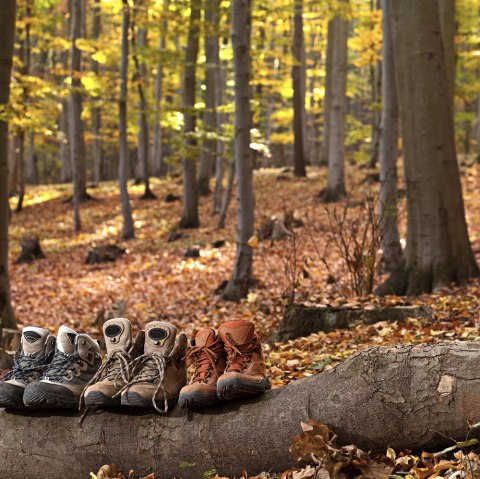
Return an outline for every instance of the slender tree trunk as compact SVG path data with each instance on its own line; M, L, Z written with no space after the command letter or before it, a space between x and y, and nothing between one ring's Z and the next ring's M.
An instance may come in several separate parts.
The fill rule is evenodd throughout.
M92 118L91 122L92 134L92 147L94 170L94 180L96 184L99 184L102 179L102 155L101 118L101 108L97 105L93 105L91 114ZM100 4L101 0L94 0L92 7L92 12L93 16L92 21L92 39L98 39L101 33L101 15ZM91 70L95 75L98 78L100 70L100 66L98 62L92 59L91 62ZM93 99L94 103L97 99Z
M83 13L83 0L72 0L71 5L71 26L72 30L71 37L71 80L68 112L69 111L70 152L73 168L73 173L72 177L73 185L73 213L74 231L77 232L81 229L79 206L82 196L85 192L86 177L85 179L85 147L83 135L83 128L81 116L82 112L82 95L80 91L81 84L79 76L81 71L82 55L81 51L77 48L76 43L77 39L81 38L81 34Z
M333 43L332 50L332 77L330 105L330 110L327 114L329 119L328 132L329 136L327 141L328 145L328 179L327 186L322 195L322 200L326 202L333 202L338 201L346 196L345 177L344 165L345 161L345 150L344 146L345 138L346 93L347 71L347 52L348 30L348 22L338 14L332 21L332 39ZM346 4L349 0L343 0Z
M219 213L219 217L217 225L217 229L223 229L225 226L226 218L233 192L235 176L235 161L232 161L230 166L228 175L227 184Z
M320 158L319 165L328 165L329 140L330 136L330 114L332 102L333 73L333 60L335 36L334 34L335 26L334 20L330 20L328 23L327 42L325 72L326 72L323 105L323 121L322 142L320 152Z
M303 0L295 0L294 5L294 27L293 50L293 65L292 69L293 91L294 129L294 172L296 177L305 177L306 173L304 143L304 124L306 120L305 115L305 78L304 74L305 68L305 55L303 25Z
M2 327L13 328L17 327L10 299L10 287L8 269L8 232L10 212L9 207L8 174L8 123L0 119L0 337ZM16 0L2 0L2 13L0 17L0 30L1 34L0 43L0 108L8 104L9 100L13 50L15 37Z
M396 89L395 70L391 32L390 10L391 2L396 0L383 0L382 27L383 34L382 51L382 115L379 151L380 167L380 214L383 256L383 261L386 270L391 272L400 270L403 266L402 250L399 238L397 223L398 212L397 203L397 168L399 121L398 102Z
M129 47L129 43L128 38L130 26L130 6L128 0L123 0L122 38L121 43L121 55L120 78L121 84L120 88L119 109L119 125L120 147L119 176L120 195L122 210L123 220L122 239L127 240L134 238L134 228L131 208L127 185L129 164L128 154L127 131L127 82Z
M445 57L440 36L440 24L436 0L404 0L391 2L392 32L401 123L404 143L404 166L406 182L408 219L405 273L394 274L382 290L392 290L399 294L412 294L432 291L456 281L458 285L479 273L469 240L462 195L459 171L455 149L451 95Z
M251 140L250 76L251 72L250 46L251 24L251 0L232 0L232 39L234 58L235 101L234 150L237 179L237 250L232 275L222 295L223 299L236 301L247 295L252 275L253 251L247 242L253 234L254 222L253 162L252 153L250 146Z
M164 75L163 70L163 58L161 58L157 65L157 70L155 80L155 88L153 138L152 155L154 174L160 177L166 175L166 170L163 158L162 138L161 117L161 107L163 96L163 79ZM166 35L168 23L168 15L170 0L165 0L164 7L164 16L161 24L161 28L159 44L159 49L162 54L166 47Z
M137 152L138 156L138 164L140 168L140 177L144 184L144 192L140 199L154 199L155 197L150 188L150 145L149 134L148 111L148 104L145 93L145 88L147 77L147 67L144 60L138 56L138 52L146 48L147 44L147 28L143 25L146 19L141 19L141 25L138 21L132 22L132 37L133 57L136 70L137 83L137 87L139 98L139 121L138 144ZM136 12L143 17L149 13L144 12L145 6L142 0L136 0L135 4ZM137 34L137 40L135 43L135 23L138 27Z
M204 139L200 161L199 182L199 192L200 196L207 196L210 192L210 180L212 173L212 167L216 156L217 148L217 140L208 137L208 135L217 134L217 95L216 91L219 87L217 81L218 77L217 73L219 61L219 0L209 0L205 5L205 53L206 57L205 72L205 102L206 106L204 114L204 129L208 138Z
M195 100L196 78L196 67L199 48L201 5L201 0L191 0L190 4L191 8L190 19L185 60L183 94L184 124L185 139L183 163L183 213L180 222L180 228L196 228L200 225L198 207L198 184L196 174L196 162L195 158L198 152L197 145L194 135L196 123Z
M379 160L379 155L381 131L381 111L378 106L382 100L381 96L382 84L381 86L382 78L382 61L378 61L372 66L371 77L372 101L373 108L372 115L372 148L368 167L375 168Z
M29 135L29 147L27 167L27 181L31 184L38 184L38 177L37 158L35 152L35 134L32 130Z
M24 170L25 148L25 132L23 129L14 137L15 153L18 159L17 159L19 167L18 199L17 204L15 210L17 213L22 211L23 207L23 203L25 192L25 174Z
M452 104L452 112L454 112L455 82L456 74L456 59L455 46L456 24L456 13L455 0L437 0L440 19L440 24L443 43L443 47L445 55L445 61L449 87Z

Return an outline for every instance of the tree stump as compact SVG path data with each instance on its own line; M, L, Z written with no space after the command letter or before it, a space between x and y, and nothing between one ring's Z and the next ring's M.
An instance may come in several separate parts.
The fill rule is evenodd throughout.
M301 432L300 423L312 419L325 423L338 436L338 445L354 444L366 451L385 453L388 446L396 450L438 450L466 437L469 425L480 421L480 344L475 342L453 342L422 345L407 345L372 348L355 355L335 368L246 401L227 402L189 415L177 407L164 416L133 408L99 411L86 417L83 423L79 423L80 413L64 411L44 411L0 412L0 477L15 479L30 477L41 479L61 478L84 479L104 464L115 464L124 470L132 469L140 476L154 472L157 479L180 477L184 479L198 479L208 470L215 468L220 476L239 477L244 468L253 476L263 471L280 472L294 465L289 450L293 437ZM473 438L480 431L472 430L469 434Z
M19 264L32 262L36 259L41 259L46 258L41 248L40 243L39 237L36 235L26 235L22 237L20 242L21 250L20 256L18 258L15 262L15 264Z
M358 309L353 309L346 307L309 307L302 305L292 305L287 307L283 318L279 325L277 330L272 339L275 341L285 341L302 337L321 331L328 332L338 329L347 329L359 324L373 324L380 321L397 321L404 320L408 318L433 318L433 311L430 307L424 306L399 306L369 310L360 308Z
M15 351L20 348L21 344L21 331L17 329L2 328L2 331L0 343L0 347L8 351Z
M117 259L119 257L126 253L126 250L115 245L111 244L111 245L96 246L90 249L87 254L85 261L86 264L94 264L108 262L115 262Z

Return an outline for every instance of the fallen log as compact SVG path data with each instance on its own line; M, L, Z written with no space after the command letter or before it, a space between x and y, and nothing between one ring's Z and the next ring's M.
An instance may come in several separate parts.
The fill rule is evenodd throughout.
M366 451L385 452L388 446L397 449L438 449L466 437L469 423L480 421L480 344L471 342L453 342L438 344L377 347L361 352L332 370L301 380L248 401L227 403L221 406L196 412L190 417L177 407L166 416L126 408L108 412L94 412L79 425L79 415L61 411L16 413L0 411L0 477L15 479L34 477L38 479L84 479L102 465L114 463L124 470L134 469L137 474L153 472L161 479L180 477L187 479L201 478L204 471L215 468L220 475L238 476L244 468L252 475L264 471L282 471L292 465L289 447L293 436L300 432L300 422L312 419L324 422L337 434L339 444L354 444Z

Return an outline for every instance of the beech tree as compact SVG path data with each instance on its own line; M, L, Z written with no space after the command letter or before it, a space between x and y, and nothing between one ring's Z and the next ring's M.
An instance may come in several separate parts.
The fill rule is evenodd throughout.
M94 170L94 181L98 184L102 178L102 149L101 126L101 108L96 104L92 107L91 118L92 142L92 151ZM92 7L92 39L98 39L101 33L101 19L100 0L94 0ZM92 58L90 64L91 71L98 77L100 70L100 65L96 60Z
M325 114L328 118L327 122L328 126L326 144L328 160L328 177L327 186L322 195L322 200L326 202L333 202L341 200L346 194L344 165L345 135L346 96L347 66L347 56L348 22L345 17L345 12L340 10L329 25L329 36L328 41L332 43L331 50L331 59L330 96ZM339 5L346 4L349 0L342 0Z
M10 288L8 270L8 230L10 213L9 209L8 174L8 125L5 119L0 115L0 337L2 327L17 327L10 299ZM0 109L9 103L11 69L12 71L12 59L15 36L16 0L3 0L2 5L2 13L0 17L0 58Z
M196 67L199 49L200 20L201 12L201 0L191 0L190 5L191 10L184 69L183 101L184 117L184 131L185 137L184 144L183 167L183 211L180 223L180 228L196 228L200 225L198 209L198 184L196 176L196 166L197 142L194 136L196 124L195 99L196 79Z
M404 148L404 164L407 198L407 244L405 254L405 270L392 276L387 288L399 294L410 294L435 290L452 282L462 283L479 273L469 240L454 140L454 128L448 75L442 39L437 0L403 0L391 2L391 16L395 66Z
M235 166L237 178L237 250L232 275L222 295L223 299L238 300L247 294L252 274L253 252L248 243L253 234L254 222L253 164L253 158L250 146L251 140L250 78L251 72L250 44L251 26L251 0L232 0L231 6L232 26L232 39L234 58L234 71L235 93L234 148Z
M122 209L123 221L122 238L126 240L130 239L134 237L134 227L127 183L128 179L128 154L127 131L127 86L128 80L127 76L128 70L129 46L129 36L131 8L128 0L123 0L122 36L121 45L120 87L119 110L120 155L119 168L119 176L120 196Z
M303 26L303 0L295 0L294 5L294 26L293 51L293 59L294 63L292 69L293 91L294 127L294 170L295 176L303 177L306 176L305 155L304 127L306 119L305 114L305 52Z
M397 224L398 211L397 204L397 167L399 124L398 102L396 89L395 70L392 41L390 12L392 0L383 0L382 29L383 34L382 49L382 100L381 129L379 151L380 173L380 207L381 237L383 252L383 263L387 271L395 271L402 267L403 263L402 251Z

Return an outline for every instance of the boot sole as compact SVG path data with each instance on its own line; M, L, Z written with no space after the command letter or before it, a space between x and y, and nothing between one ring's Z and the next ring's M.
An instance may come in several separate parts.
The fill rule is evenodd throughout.
M30 409L42 409L65 408L78 408L79 404L79 398L67 398L54 394L30 389L25 391L24 398L23 398L25 406Z
M258 395L263 393L267 390L271 388L271 383L269 378L264 379L258 383L254 383L237 378L218 383L217 393L219 398L223 400L233 400Z
M219 404L220 400L217 395L214 396L197 392L198 393L180 394L178 401L178 404L183 408L196 408L209 406L213 406Z
M13 409L26 409L25 405L23 402L23 395L22 393L22 397L20 397L3 392L4 393L0 393L0 408Z
M110 406L112 407L121 405L121 400L120 396L114 398L107 396L100 392L94 391L85 396L84 400L86 406Z
M134 392L130 392L126 391L128 392L123 393L121 397L121 406L129 406L147 408L154 408L152 398L146 398ZM175 400L168 401L168 406L169 410L178 402ZM161 408L163 407L163 401L158 401L157 405Z

